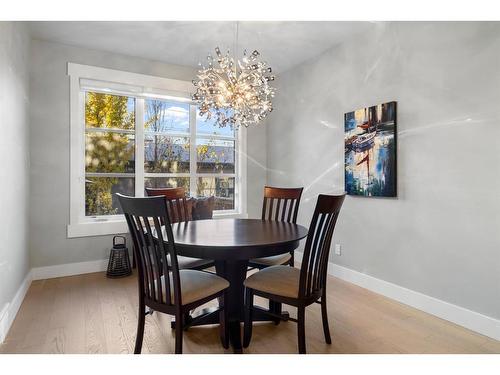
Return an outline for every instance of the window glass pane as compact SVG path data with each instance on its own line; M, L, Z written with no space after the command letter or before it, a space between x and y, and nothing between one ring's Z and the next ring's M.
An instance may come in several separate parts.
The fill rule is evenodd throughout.
M189 133L189 104L184 103L167 101L155 99L145 99L144 120L144 130L147 132L178 132Z
M111 215L122 213L120 206L115 193L120 193L131 196L135 196L135 179L132 177L86 177L85 188L85 208L86 216Z
M219 177L202 177L198 178L197 189L197 196L205 196L203 197L215 196L215 210L231 210L235 208L234 203L234 195L235 177L229 177L223 178Z
M161 135L145 135L144 155L145 173L189 173L190 163L190 146L189 137L172 137Z
M197 140L197 173L235 173L235 142L228 140L219 140L199 138Z
M90 92L85 92L85 123L87 128L91 127L96 128L109 128L127 130L134 130L135 126L135 99L130 97Z
M135 170L135 164L134 135L128 134L113 133L107 132L86 132L85 137L86 144L85 157L86 172L92 172L103 173L107 172L120 173L133 173Z
M190 177L146 177L145 180L145 187L152 188L165 188L163 187L171 188L184 187L186 190L186 194L189 195L190 183Z
M197 134L230 136L234 137L235 133L234 129L229 125L225 126L226 127L221 128L217 125L215 125L215 117L213 117L209 120L206 120L206 115L202 117L199 116L199 111L197 111L196 126L197 124Z

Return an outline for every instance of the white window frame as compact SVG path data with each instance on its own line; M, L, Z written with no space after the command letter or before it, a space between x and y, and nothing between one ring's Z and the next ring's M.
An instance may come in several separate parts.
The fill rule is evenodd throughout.
M144 154L137 149L143 150L144 138L143 119L144 99L148 97L178 101L185 101L191 103L192 82L171 79L73 63L68 62L67 72L70 79L70 221L67 227L67 238L127 233L128 229L123 215L104 215L96 217L85 216L85 115L84 111L85 95L82 86L96 85L92 90L136 97L135 162L136 196L144 196L144 177L149 174L144 172ZM238 217L243 218L247 217L247 183L246 179L247 163L246 153L247 145L246 129L242 127L236 132L235 147L235 174L209 173L189 173L191 196L195 195L196 178L201 177L235 177L235 209L228 211L214 211L214 218ZM196 108L190 105L190 143L196 142ZM190 171L196 171L196 148L191 146L190 165ZM223 139L223 136L198 135L203 138ZM167 174L154 174L159 178Z

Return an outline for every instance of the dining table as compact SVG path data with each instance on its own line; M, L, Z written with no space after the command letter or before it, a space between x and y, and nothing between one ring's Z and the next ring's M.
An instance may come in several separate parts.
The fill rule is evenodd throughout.
M230 284L225 299L229 317L229 333L230 343L235 353L242 353L241 329L240 324L243 320L244 310L244 281L247 275L249 259L272 256L290 252L299 247L300 241L307 236L308 229L298 224L269 220L231 218L202 220L174 223L172 227L177 254L182 256L214 260L216 274L228 280ZM202 309L192 318L196 325L219 324L219 317L216 307ZM276 321L276 311L274 311L275 319L263 310L253 312L253 321ZM283 320L287 320L288 314L278 309L278 315Z

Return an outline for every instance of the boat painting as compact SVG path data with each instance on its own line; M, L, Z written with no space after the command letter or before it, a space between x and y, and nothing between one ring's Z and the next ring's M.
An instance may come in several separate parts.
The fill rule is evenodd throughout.
M364 134L358 136L352 143L353 148L357 149L361 149L373 144L376 133L375 131L371 131L373 132L368 132Z
M390 102L349 112L344 115L345 141L345 189L348 195L375 197L397 197L397 182L396 175L397 171L396 158L396 135L397 131L396 116L397 102Z

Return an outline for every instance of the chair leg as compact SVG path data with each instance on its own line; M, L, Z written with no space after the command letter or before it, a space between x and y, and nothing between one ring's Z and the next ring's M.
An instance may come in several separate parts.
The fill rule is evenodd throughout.
M245 303L244 326L243 348L247 348L249 346L251 339L252 333L252 329L253 321L252 323L253 307L253 290L249 288L246 289Z
M331 339L328 320L327 308L326 291L324 287L323 292L321 298L321 308L323 327L324 332L325 340L327 344L331 344Z
M305 333L305 307L301 306L303 307L298 307L298 319L297 317L298 323L298 342L299 354L306 354Z
M144 333L145 321L145 305L140 300L139 304L138 315L138 321L135 346L134 353L135 354L141 354Z
M291 256L291 257L289 261L289 265L292 267L294 267L294 251L292 251L290 252Z
M183 331L184 329L183 314L181 313L175 315L176 326L175 333L175 354L182 354L183 342Z
M281 315L282 311L282 305L281 303L270 300L269 301L269 311L275 314ZM281 321L281 319L277 318L273 318L274 324L278 326Z
M190 311L184 313L184 321L183 319L184 323L185 323L189 322L191 318ZM188 329L188 328L185 324L183 329L187 331Z
M226 303L227 299L226 292L219 299L219 305L222 309L219 314L220 324L220 337L222 346L226 349L230 348L229 347L229 311L226 307Z

